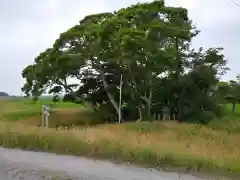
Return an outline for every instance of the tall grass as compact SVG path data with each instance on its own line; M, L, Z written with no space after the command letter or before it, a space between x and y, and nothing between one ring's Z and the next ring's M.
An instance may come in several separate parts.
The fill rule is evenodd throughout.
M73 129L69 130L43 129L30 126L26 126L26 122L34 126L41 120L40 111L43 104L51 106L53 110L50 119L51 128L60 125L66 125L70 124L81 125L98 124L100 119L97 116L81 106L71 103L59 103L53 104L50 99L45 98L35 103L29 100L23 99L15 99L4 101L0 101L1 108L0 115L0 145L6 147L30 149L37 149L45 151L91 157L110 159L121 161L127 161L132 163L141 164L168 169L177 168L177 170L182 169L189 171L202 172L213 172L221 174L240 174L240 132L240 120L238 112L233 115L229 110L230 106L226 106L226 116L222 118L211 121L208 125L184 124L179 124L172 122L152 122L130 123L119 125L100 125L90 128ZM19 121L25 119L26 121Z
M167 169L177 168L177 170L182 169L186 171L203 172L214 172L220 174L226 174L233 175L240 174L240 134L233 134L229 135L224 131L217 131L198 125L181 125L171 122L163 122L159 123L156 122L152 123L144 123L116 125L97 126L93 128L75 129L65 130L44 129L33 127L28 127L14 124L4 123L0 123L0 145L13 148L36 149L44 151L66 154L70 154L89 157L109 159L118 161L122 161Z

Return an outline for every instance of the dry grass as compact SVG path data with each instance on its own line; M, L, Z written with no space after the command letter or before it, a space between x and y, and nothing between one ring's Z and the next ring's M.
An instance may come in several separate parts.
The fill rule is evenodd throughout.
M64 109L57 109L52 112L49 118L49 127L52 128L56 128L60 126L67 126L65 127L72 126L84 126L97 124L101 123L97 117L95 117L94 113L86 110L72 109L68 110ZM11 121L15 124L21 124L27 126L38 126L41 124L41 120L42 118L40 112L38 115L27 117L17 121Z
M88 156L101 158L101 157L128 161L135 163L164 167L168 166L175 167L183 167L193 171L216 172L228 172L240 174L240 134L233 134L229 135L224 131L217 131L198 125L182 125L170 122L143 123L131 124L98 126L91 128L64 130L44 129L33 127L28 127L18 124L0 123L0 145L8 147L15 147L33 149L38 149L46 151Z
M214 159L220 162L232 162L238 159L240 163L240 145L239 143L240 139L240 135L229 135L223 131L214 131L205 127L197 126L185 125L181 125L173 123L154 123L160 125L168 125L172 128L157 132L151 132L145 133L133 131L129 131L124 128L117 125L109 125L104 127L92 128L88 128L80 131L70 130L77 138L80 134L80 137L85 137L84 139L88 141L95 142L101 139L107 139L113 143L117 143L135 150L143 148L148 148L156 152L167 152L173 154L175 153L193 155L202 158L207 158Z
M199 125L179 124L172 122L154 122L128 123L120 125L101 125L87 128L83 128L82 125L98 124L100 118L86 109L74 104L67 104L61 103L54 105L50 120L50 127L74 125L81 125L80 128L62 130L37 128L36 125L40 123L41 117L40 111L42 104L51 104L47 98L33 104L30 100L19 100L11 101L0 101L1 108L0 115L0 145L13 148L38 149L43 151L92 157L110 159L165 168L174 167L181 168L194 171L215 172L221 173L240 174L240 133L239 118L233 119L229 121L230 116L225 120L216 120L210 123L208 127Z

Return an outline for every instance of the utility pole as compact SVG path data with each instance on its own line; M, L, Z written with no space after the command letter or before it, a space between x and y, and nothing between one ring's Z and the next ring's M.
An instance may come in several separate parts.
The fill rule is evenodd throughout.
M122 101L122 86L123 82L122 84L123 78L122 80L122 75L121 73L120 82L120 87L119 100L119 125L121 123L122 115L121 111Z

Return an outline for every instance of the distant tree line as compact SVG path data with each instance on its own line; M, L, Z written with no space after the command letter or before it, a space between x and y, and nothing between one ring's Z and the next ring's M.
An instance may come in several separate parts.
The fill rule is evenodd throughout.
M231 103L232 105L232 112L234 112L235 114L236 106L239 102L240 104L240 76L238 76L237 75L236 80L231 80L227 82L219 82L217 86L216 97L218 101L218 103L222 104Z
M155 119L163 116L163 111L167 108L171 119L183 121L194 118L204 121L221 115L219 105L227 100L234 104L238 101L235 88L239 88L239 82L220 82L220 77L228 71L227 62L221 48L215 47L208 49L200 48L196 50L192 48L191 42L199 33L188 16L188 12L185 8L171 7L166 6L163 0L154 2L137 4L112 12L89 15L82 19L79 23L60 35L54 44L36 57L33 64L26 67L22 73L25 83L22 90L27 96L31 96L36 100L43 93L53 94L54 101L58 100L60 95L64 94L63 100L78 103L88 103L97 112L101 113L103 119L117 121L118 117L122 120L132 120ZM119 103L121 78L122 76L122 103ZM70 83L69 79L76 79L75 83Z
M4 92L0 92L0 97L8 97L9 95L8 94Z

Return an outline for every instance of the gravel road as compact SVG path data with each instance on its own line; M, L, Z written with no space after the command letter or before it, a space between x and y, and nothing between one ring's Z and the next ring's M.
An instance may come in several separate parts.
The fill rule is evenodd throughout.
M25 151L13 149L0 148L0 180L56 180L54 179L63 180L202 180L192 176L183 174L175 173L170 173L162 172L155 170L151 169L139 168L131 166L121 165L116 165L109 162L98 161L82 158L71 156L64 156L46 153L38 152Z

